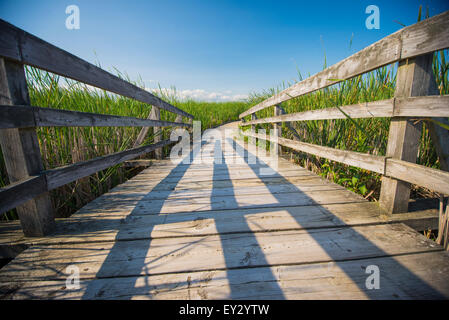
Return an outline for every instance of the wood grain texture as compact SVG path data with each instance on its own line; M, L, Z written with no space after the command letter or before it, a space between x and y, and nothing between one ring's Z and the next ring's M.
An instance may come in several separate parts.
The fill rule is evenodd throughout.
M405 98L432 94L431 90L434 86L434 81L432 68L433 54L429 54L411 59L402 60L399 62L396 83L395 94L395 98ZM419 145L422 129L422 122L416 122L411 119L402 117L393 117L390 123L386 156L415 163L417 158ZM410 197L411 187L409 183L404 181L388 177L383 177L379 202L384 209L391 213L403 213L408 211L408 206Z
M191 125L185 123L146 119L131 117L109 115L83 112L56 109L25 106L0 106L0 129L13 128L40 127L114 127L118 126L141 127L165 127L169 126L176 127L190 127Z
M386 176L388 176L421 186L423 186L433 191L441 193L445 195L449 195L449 172L442 171L437 169L429 168L413 163L397 159L389 158L386 161Z
M397 117L424 117L428 118L443 117L449 117L449 96L431 96L400 98L396 98L372 102L368 102L359 104L344 106L337 108L328 108L288 114L284 114L279 116L263 118L242 123L242 126L269 123L297 121L322 120L339 119L347 119L348 117L356 119L360 118Z
M306 143L282 138L278 138L279 144L300 151L308 153L335 161L354 166L379 173L384 173L384 165L385 161L383 156L378 156L372 155L351 151L343 150ZM242 133L249 136L251 135L260 138L260 136L245 132ZM270 137L266 138L271 141Z
M400 256L393 258L379 258L337 262L269 267L206 271L120 278L85 280L80 281L80 290L62 290L65 286L65 280L26 282L16 283L12 282L2 283L0 287L4 299L146 299L156 300L177 299L194 300L217 299L343 299L392 299L396 300L411 299L443 299L448 297L448 279L447 254L440 252ZM381 290L369 290L364 286L367 274L365 272L367 265L382 265ZM415 272L416 277L397 268L398 264ZM274 281L266 281L265 276L268 272L274 275ZM428 286L422 286L413 281L417 276ZM275 288L282 287L282 296Z
M43 169L43 167L37 134L34 128L22 128L20 129L13 128L9 129L0 129L0 143L3 155L4 162L10 183L17 182L39 174ZM50 233L55 228L53 207L48 192L42 192L33 199L21 203L17 210L24 233L29 236L42 236ZM25 74L23 65L1 58L0 59L0 105L24 105L29 106L30 102ZM17 204L17 197L11 201ZM30 186L30 184L25 184L25 186Z
M313 264L317 263L371 258L424 252L441 251L441 247L403 224L387 224L381 225L333 229L318 229L311 231L285 231L249 234L248 233L215 235L195 237L152 239L150 247L147 240L122 241L116 242L41 246L37 245L31 247L19 255L0 271L0 283L15 277L18 282L51 279L64 279L69 275L64 271L68 265L75 264L82 270L79 277L84 279L163 274L181 272L190 272L233 269L247 267L262 267L286 265ZM231 252L228 256L224 251Z
M112 166L137 157L144 154L155 150L160 147L172 144L174 142L169 140L165 140L154 144L131 149L104 156L90 160L73 164L67 166L49 170L42 172L46 176L48 188L50 190L66 184Z
M0 189L0 214L4 213L9 210L13 209L19 206L25 202L34 198L39 195L48 191L45 178L44 176L33 176L20 181L15 182L6 186L6 187Z

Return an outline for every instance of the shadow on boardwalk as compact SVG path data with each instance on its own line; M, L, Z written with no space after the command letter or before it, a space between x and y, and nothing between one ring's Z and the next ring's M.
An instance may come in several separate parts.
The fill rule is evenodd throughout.
M251 244L251 248L243 257L241 252L234 250L236 235L228 230L220 219L215 221L216 227L219 234L225 266L226 278L229 286L229 298L233 299L246 298L256 298L284 299L285 295L279 281L279 276L273 273L274 267L270 267L263 250L257 242L255 234L249 226L243 210L241 215L233 215L234 222L238 222L241 228L238 232ZM401 277L413 283L412 287L417 288L429 298L445 298L442 294L431 287L363 236L351 228L354 234L354 241L362 242L367 251L375 253L375 257L383 257L382 263L387 263L390 270L395 270ZM314 240L337 266L370 298L387 298L378 290L366 290L364 279L368 276L365 272L363 261L360 262L360 268L356 269L345 261L339 261L342 256L336 255L328 240L324 241L316 232L306 230ZM121 280L121 289L123 295L113 297L125 299L132 298L138 275L152 275L152 267L162 256L149 261L146 256L135 257L126 267L126 274L134 275ZM221 154L221 164L213 164L213 186L210 199L211 211L223 209L216 205L220 188L233 188L228 166L226 164L226 158L221 152L221 141L216 141L216 156ZM115 278L109 272L117 262L117 257L123 256L121 241L116 241L99 269L96 279L102 279ZM179 164L144 197L138 202L145 202L152 197L152 193L167 189L162 187L169 181L176 185L184 176L190 165ZM260 290L254 292L252 296L248 296L244 286L249 285L235 280L240 277L239 272L244 268L257 275ZM95 280L88 282L84 292L83 298L88 299L102 298L108 288L107 284ZM259 158L255 164L248 164L248 157L254 156L244 149L243 154L239 154L262 182L266 176L260 176L260 168L270 168ZM139 284L138 292L151 298L151 292L155 292L155 286L151 282L152 277L145 277L145 285ZM191 286L187 272L184 282L157 284L157 290ZM299 187L292 184L279 173L275 173L271 176L280 179L282 184L288 185L304 198L306 195ZM238 203L234 194L228 198L227 206L238 208ZM146 239L142 248L142 252L151 251L151 239ZM270 208L245 206L245 209L257 209L256 213L267 212ZM152 212L160 212L164 204L164 198L157 205L151 208ZM300 226L304 223L301 218L289 211L287 206L286 209ZM183 250L188 246L197 246L201 240L196 240L178 249ZM197 261L202 270L207 270L207 261ZM235 142L231 140L226 143L231 143L236 153L243 151L236 147ZM382 265L379 265L381 273L381 279L388 281L389 275L382 274ZM266 188L271 191L274 185L265 183ZM120 240L121 232L128 232L119 229L116 238ZM271 195L276 198L280 197L278 193L273 191ZM216 184L218 173L220 177L220 185ZM165 200L169 198L171 192L167 192ZM320 205L310 199L313 206ZM300 252L292 252L293 255L300 255ZM251 264L257 256L257 263ZM173 252L168 252L163 256L173 254ZM338 220L339 224L344 225L343 221ZM241 261L238 266L235 261ZM300 291L304 288L295 288ZM132 211L129 216L134 216ZM151 234L152 228L147 233ZM387 287L388 283L382 282ZM408 293L413 296L412 292Z

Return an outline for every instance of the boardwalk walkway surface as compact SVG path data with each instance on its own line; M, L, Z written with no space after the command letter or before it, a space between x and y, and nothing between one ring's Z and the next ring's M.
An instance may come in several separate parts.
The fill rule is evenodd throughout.
M449 255L442 248L402 223L384 223L377 205L286 160L280 159L277 171L266 175L272 160L268 158L258 159L257 164L248 164L248 154L234 153L227 151L211 156L201 163L173 164L168 160L159 161L138 175L88 204L70 218L59 222L57 232L49 237L33 239L33 244L0 270L0 298L67 299L291 299L384 299L449 298ZM66 277L73 272L73 265L79 269L80 289L66 288ZM380 274L380 289L368 289L366 285L374 283L370 277L378 266ZM214 143L205 143L202 150L214 150ZM217 156L224 161L220 164L213 161Z

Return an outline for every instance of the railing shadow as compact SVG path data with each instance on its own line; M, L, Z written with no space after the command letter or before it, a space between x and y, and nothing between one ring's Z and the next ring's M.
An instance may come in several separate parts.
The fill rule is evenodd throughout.
M428 297L432 299L446 299L444 295L428 284L381 249L360 233L340 219L328 210L323 207L321 208L333 216L333 221L338 225L351 229L354 235L354 241L360 241L363 245L366 251L376 253L371 257L367 257L362 259L377 258L382 258L385 264L388 265L390 270L394 270L396 274L401 274L402 277L413 283L413 288L419 288L420 292L425 292ZM309 231L305 229L308 233L320 246L326 253L329 257L359 288L363 292L370 298L375 299L383 296L378 290L374 289L368 290L365 285L365 281L360 281L361 278L367 278L369 274L365 273L363 260L360 263L360 267L357 273L351 265L347 263L327 244L318 235L319 233ZM244 159L246 163L259 178L263 182L267 175L260 175L259 169L264 166L269 167L267 164L245 148L236 148L234 140L227 139L227 143L231 144L236 153ZM305 194L299 187L292 184L280 174L276 171L269 177L275 177L281 180L283 184L289 185L296 190L297 194ZM307 221L302 221L300 216L295 215L286 207L287 212L294 218L298 225L302 225ZM381 279L394 282L394 279L390 279L388 275L382 273L382 267L380 264ZM252 157L256 159L256 164L248 163L248 159ZM273 190L273 185L264 183L268 190ZM274 197L278 199L279 193L271 192ZM319 206L321 205L311 200L313 205ZM408 292L412 297L414 292ZM386 296L382 299L388 299Z
M216 229L220 237L223 252L230 291L229 298L234 299L241 298L238 294L238 290L230 279L233 273L230 269L235 268L235 260L239 259L243 267L249 267L253 259L257 258L258 264L269 265L266 259L263 251L260 246L253 246L248 250L243 258L235 253L229 243L232 239L228 239L226 233L227 229L221 220L215 220ZM271 293L279 299L285 299L284 294L270 268L262 268L257 270L265 284L269 284ZM225 177L224 183L220 184L220 188L227 187L232 188L233 186L226 163L226 159L222 153L221 146L221 140L216 140L215 145L215 152L220 154L221 162L225 166L220 166L220 175ZM258 243L246 220L244 215L234 217L241 228L240 231L245 233L249 243ZM216 166L214 164L213 187L210 201L211 203L211 210L217 210L221 209L214 200L217 196L216 177L218 173ZM228 195L227 205L238 207L234 195Z
M127 217L127 219L132 218L137 209L139 203L144 203L147 198L151 197L152 192L167 191L166 185L169 184L175 186L183 177L190 166L185 164L181 161L178 165L171 170L169 174L156 185L151 191L138 201L131 212ZM117 264L117 257L123 254L123 249L122 245L123 241L116 241L127 235L122 235L122 233L128 233L130 230L119 229L116 235L116 240L113 246L108 253L106 258L102 264L96 275L97 279L102 278L104 274L110 274L110 268ZM142 255L139 257L134 257L127 265L127 273L134 275L142 275L142 271L145 270L146 276L150 274L147 268L148 261L146 261L146 255ZM96 292L96 286L95 281L89 281L84 291L83 299L101 298L101 290L100 295L92 296L92 292ZM165 201L158 201L159 205L154 204L151 209L151 210L159 215ZM145 248L140 248L144 253L149 251L151 244L151 238L143 240ZM149 225L147 231L149 235L151 235L154 225ZM134 288L135 281L130 278L129 286ZM192 149L189 155L190 159L193 157L195 150ZM165 200L169 197L170 192L166 192ZM133 296L126 296L129 300ZM147 287L150 287L147 282Z

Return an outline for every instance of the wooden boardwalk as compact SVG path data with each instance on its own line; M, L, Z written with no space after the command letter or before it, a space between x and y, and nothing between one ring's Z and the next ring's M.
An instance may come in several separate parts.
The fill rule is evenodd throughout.
M158 161L138 175L88 204L70 218L58 222L56 232L51 236L33 239L33 244L0 270L0 297L4 299L297 299L428 299L449 298L449 255L442 248L402 223L386 223L377 205L286 160L279 159L278 169L267 175L271 162L270 158L257 159L257 164L248 164L248 154L225 152L204 157L203 163L173 164L167 160ZM380 289L367 289L366 283L372 264L380 270ZM79 269L80 289L66 288L66 280L74 265ZM214 143L205 143L202 150L214 150ZM222 164L214 163L214 158L223 160ZM231 140L222 142L223 151L225 143L235 144Z

